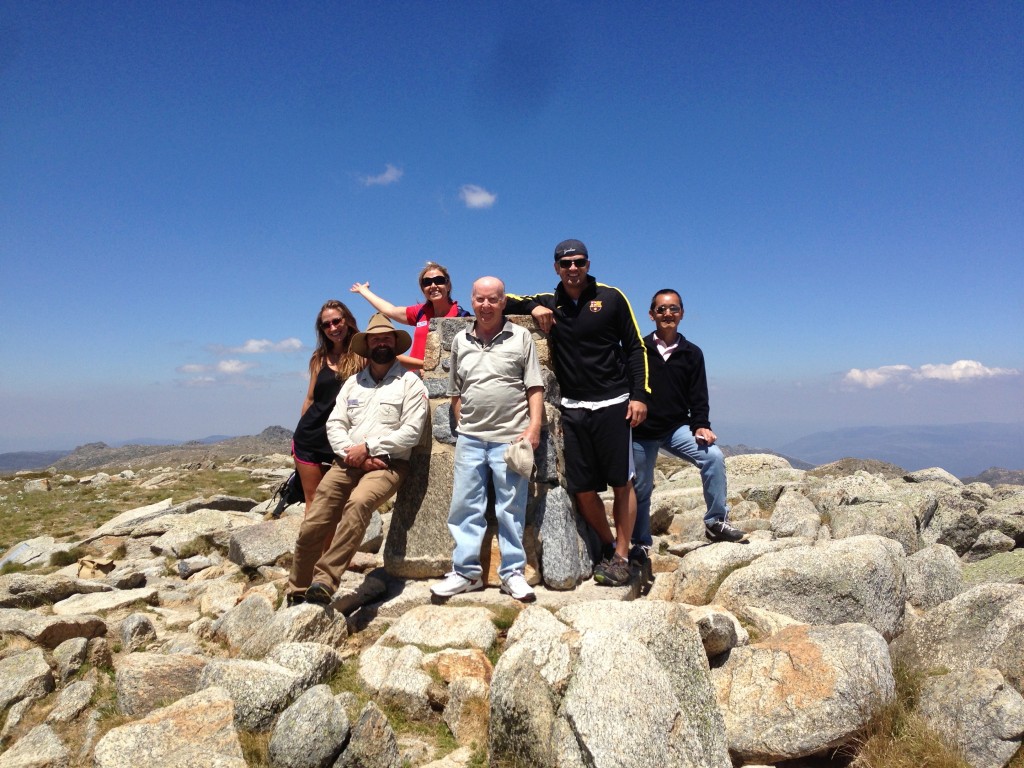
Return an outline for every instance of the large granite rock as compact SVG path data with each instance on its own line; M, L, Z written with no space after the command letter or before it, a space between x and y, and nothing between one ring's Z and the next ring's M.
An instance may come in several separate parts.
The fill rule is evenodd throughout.
M848 624L833 626L791 626L764 641L733 650L723 665L712 672L719 704L724 715L730 753L748 763L755 761L770 763L807 756L847 743L894 695L895 685L886 642L878 632L865 624Z
M95 768L183 768L187 766L208 766L212 768L246 768L238 735L234 725L234 707L231 699L222 688L210 688L187 697L131 723L109 730L95 746L93 761Z
M765 555L727 576L715 594L714 602L736 613L748 605L784 614L809 624L867 623L888 640L896 636L902 628L906 599L905 554L898 542L878 536L866 535L832 541L814 546L803 546Z

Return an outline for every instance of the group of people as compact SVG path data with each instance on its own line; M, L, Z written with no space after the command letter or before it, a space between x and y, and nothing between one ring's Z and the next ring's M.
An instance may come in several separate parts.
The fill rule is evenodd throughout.
M507 294L500 278L482 276L471 286L472 322L452 339L448 387L457 433L452 499L447 523L455 541L452 570L430 590L440 600L484 587L480 554L485 534L488 487L492 485L500 555L500 589L526 603L536 598L524 574L526 560L523 539L532 456L540 442L545 390L531 333L507 320L506 315L529 314L549 336L554 372L560 388L566 484L580 514L601 540L602 551L593 571L596 583L615 586L628 584L635 568L650 579L650 504L656 458L660 449L694 464L700 469L706 503L705 534L710 541L740 542L746 534L729 524L724 459L710 425L706 372L702 351L677 331L685 309L676 289L660 289L652 297L649 313L656 331L643 338L628 299L619 289L597 282L590 274L589 252L580 240L565 240L554 248L554 269L560 280L554 292L523 296ZM288 605L304 602L329 604L362 539L373 512L397 491L429 416L427 389L417 372L422 369L430 318L471 316L452 297L451 277L444 267L429 261L418 277L425 302L401 308L374 294L366 282L351 286L378 311L362 333L345 304L328 300L316 318L317 346L310 361L310 383L293 443L293 455L306 498L306 513L299 532L287 594ZM612 488L612 530L599 493ZM415 326L414 336L394 326L392 321Z

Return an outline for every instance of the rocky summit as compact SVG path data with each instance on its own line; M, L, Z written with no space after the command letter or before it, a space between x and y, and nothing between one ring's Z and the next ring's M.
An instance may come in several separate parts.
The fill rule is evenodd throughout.
M440 565L411 556L416 539L450 551L441 508L392 524L404 500L376 515L332 605L282 605L283 586L303 508L297 504L270 518L272 488L289 469L286 455L259 466L248 455L219 468L257 473L256 498L228 494L150 501L69 536L47 536L16 542L0 560L0 767L259 766L287 767L520 766L627 768L886 765L867 756L872 740L887 739L893 750L913 727L954 766L1024 766L1024 486L964 483L938 467L909 474L893 466L849 461L805 471L774 455L727 458L732 523L749 533L745 542L709 544L703 537L703 499L697 470L666 461L658 467L653 505L653 579L609 589L573 575L586 565L585 551L552 522L562 518L575 531L571 508L556 491L548 493L530 550L538 601L525 608L496 589L492 567L487 589L434 605L428 589ZM108 495L121 499L144 487L152 499L162 469L104 475ZM61 477L0 480L0 494L52 494ZM903 706L902 729L884 730L894 708Z

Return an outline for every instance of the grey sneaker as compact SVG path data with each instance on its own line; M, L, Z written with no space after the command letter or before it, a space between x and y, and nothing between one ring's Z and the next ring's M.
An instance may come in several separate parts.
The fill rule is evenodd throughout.
M629 584L631 576L628 561L615 553L611 558L604 560L595 567L594 578L596 583L606 586L624 586Z
M705 525L705 534L708 539L713 542L738 542L744 540L747 534L741 530L734 527L724 520Z
M534 591L530 586L521 572L515 571L507 577L502 579L500 587L501 591L509 595L516 600L524 603L535 601L536 597Z
M478 576L473 578L465 576L454 571L447 573L444 580L431 587L431 592L435 597L446 598L450 597L466 592L482 589L483 585L482 577Z

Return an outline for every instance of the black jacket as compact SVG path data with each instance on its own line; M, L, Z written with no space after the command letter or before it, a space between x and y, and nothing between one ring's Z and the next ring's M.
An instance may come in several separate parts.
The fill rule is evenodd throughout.
M647 361L638 324L626 297L619 289L599 283L588 276L586 285L577 303L567 296L560 282L555 292L528 296L507 295L506 314L528 314L538 305L554 310L555 323L550 334L550 345L554 368L562 396L577 400L598 401L614 398L627 393L631 399L647 403L649 396Z
M700 428L710 428L708 388L704 358L701 349L680 335L678 346L666 361L661 357L653 333L643 339L650 371L652 395L649 404L647 418L641 425L633 430L633 436L638 439L648 440L663 439L683 425L689 426L692 432Z

